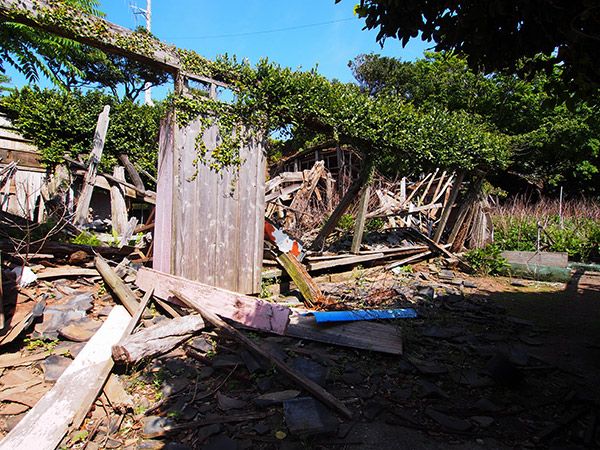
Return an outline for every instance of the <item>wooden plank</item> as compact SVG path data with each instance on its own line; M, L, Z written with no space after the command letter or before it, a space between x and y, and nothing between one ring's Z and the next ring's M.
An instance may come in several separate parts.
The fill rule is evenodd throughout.
M305 316L294 310L291 316L286 335L288 336L352 348L374 351L397 355L402 355L402 335L399 327L386 324L370 322L331 323L317 324L314 316Z
M167 300L172 297L171 290L175 289L183 293L189 299L224 317L238 322L250 327L284 335L287 327L290 312L289 308L244 295L211 286L198 282L167 274L142 267L138 272L135 284L144 291L155 285L155 295L162 299Z
M88 211L95 182L96 172L102 156L109 120L110 105L105 105L98 118L93 140L93 144L88 163L88 170L84 178L82 190L79 196L74 220L74 224L80 226L86 222Z
M453 254L446 249L445 246L440 245L433 240L421 233L420 231L413 227L411 227L408 231L423 242L434 252L440 253L449 258L458 260L459 267L464 270L468 272L474 272L471 266L461 258L454 254Z
M427 211L438 208L443 205L439 203L430 204L417 207L413 207L411 203L408 211L399 211L394 213L384 214L369 214L366 218L376 218L395 217L397 216L402 217L409 216L421 212Z
M95 269L91 269L78 267L74 266L63 266L55 268L49 267L44 269L36 273L37 279L46 279L68 277L89 277L100 276L99 272Z
M293 227L296 223L298 221L302 222L303 218L300 214L304 213L309 204L312 195L324 171L324 161L317 161L311 169L310 171L305 171L305 177L301 188L294 198L290 206L291 211L286 218L286 227ZM294 211L298 211L298 217Z
M315 382L293 368L289 366L282 360L222 320L213 312L206 309L204 305L200 305L190 300L180 292L174 291L173 293L182 300L199 311L204 318L220 330L225 332L231 337L239 343L255 354L265 359L276 366L278 370L292 380L296 385L304 389L313 395L327 406L341 413L348 418L352 418L353 414L345 405Z
M25 449L52 450L56 448L72 423L77 427L77 416L85 409L84 416L102 388L112 367L111 346L120 339L131 317L123 307L117 305L111 312L103 325L82 350L57 381L55 385L0 442L0 450L20 450Z
M308 262L307 266L310 271L322 270L322 269L366 262L384 258L385 257L384 253L375 253L373 254L356 256L348 256L340 258L333 259L328 261L314 262Z
M324 306L328 304L328 301L322 293L316 284L312 279L302 264L290 253L282 253L277 258L277 260L292 279L302 294L308 306L312 308Z
M390 269L410 263L417 261L421 259L426 258L433 255L434 253L430 251L425 251L401 260L400 261L396 261L386 266L386 269Z
M325 240L334 229L342 216L350 205L362 186L364 180L363 177L359 177L350 187L336 208L320 231L318 235L310 246L310 249L315 250L320 248L324 244Z
M123 180L116 178L109 174L101 172L97 173L95 182L95 186L103 189L110 190L111 183L116 183L123 187L125 194L130 197L141 199L148 203L155 204L156 193L148 190L140 190L135 186ZM85 168L86 166L78 161L71 158L65 155L63 159L71 165L80 168ZM71 171L76 175L84 175L85 173L78 170Z
M116 54L142 62L153 67L157 67L174 74L181 69L181 62L176 48L165 44L152 37L146 37L142 38L132 30L106 21L100 18L60 4L60 16L65 15L77 21L77 27L70 26L70 21L66 20L59 23L50 11L58 9L55 2L51 4L45 0L0 0L0 16L12 21L21 23L98 48L107 52Z
M110 267L106 261L100 256L96 256L95 263L96 268L101 275L108 286L117 296L132 316L136 314L140 301L129 287L123 281ZM151 289L154 284L152 284L146 290Z
M441 238L452 208L457 197L463 180L465 176L465 171L461 171L455 178L449 197L443 208L442 214L439 221L433 240L435 243L439 243Z
M172 113L162 122L160 132L159 143L158 166L158 178L156 198L156 210L153 259L153 269L165 272L170 273L172 269L171 264L171 245L173 233L172 226L173 197L174 193L174 156L173 152L176 122L174 115Z
M432 184L434 181L437 174L439 170L437 167L431 179L428 183L424 190L423 194L422 194L417 203L417 207L421 206L423 203L427 195L428 194Z
M271 193L265 197L265 202L271 202L279 198L285 200L288 195L295 192L301 188L303 184L297 183L298 184L293 184L282 188L276 191Z
M353 238L351 246L351 252L357 254L360 250L361 245L364 231L365 221L366 216L370 197L371 189L371 184L366 184L362 190L357 217L356 220Z
M568 266L568 252L537 252L515 251L504 251L500 255L506 259L508 263L515 263L522 264L543 266L565 268Z
M112 186L110 190L111 204L111 217L113 233L117 236L122 236L125 231L128 220L127 209L124 197L124 194L120 186L117 184ZM119 166L120 167L114 167L113 176L118 179L125 181L124 174L124 168Z

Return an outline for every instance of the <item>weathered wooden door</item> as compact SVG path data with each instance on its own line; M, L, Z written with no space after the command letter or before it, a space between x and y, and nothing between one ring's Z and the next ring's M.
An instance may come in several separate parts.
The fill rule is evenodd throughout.
M255 139L239 151L244 161L236 175L232 169L217 173L204 164L193 165L197 158L196 139L202 130L199 119L182 128L171 118L162 125L160 139L153 267L158 270L219 287L242 293L255 293L260 291L263 252L265 164L266 158L263 143ZM216 126L204 131L203 140L209 150L214 149L219 138Z

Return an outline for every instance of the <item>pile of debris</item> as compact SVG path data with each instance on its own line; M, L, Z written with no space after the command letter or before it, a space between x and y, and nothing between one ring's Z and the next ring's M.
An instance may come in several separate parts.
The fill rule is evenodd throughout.
M456 444L474 442L493 448L542 447L555 438L592 449L600 440L595 418L599 412L597 394L581 395L582 377L534 355L551 330L510 316L483 296L474 295L481 280L432 264L413 266L411 270L361 269L315 279L323 293L334 301L337 311L306 313L297 297L283 297L274 303L214 288L141 267L124 259L118 265L97 257L77 269L90 271L87 275L66 275L51 268L39 269L33 286L22 286L5 271L4 299L16 298L16 306L2 333L0 392L2 429L8 433L0 443L0 448L252 448L294 448L309 444L319 448L382 446L382 434L423 446L423 438ZM406 314L382 318L375 311L401 311Z

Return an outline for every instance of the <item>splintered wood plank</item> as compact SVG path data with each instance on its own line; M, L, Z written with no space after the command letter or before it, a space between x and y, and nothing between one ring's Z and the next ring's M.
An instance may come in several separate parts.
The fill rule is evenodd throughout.
M143 267L138 272L135 284L141 289L145 291L155 286L154 295L165 300L172 298L171 290L176 290L182 293L190 300L199 304L203 307L218 314L222 317L233 320L250 327L283 335L286 330L289 319L290 309L284 306L266 302L262 300L214 287L198 282L152 270Z
M0 450L24 449L51 450L56 448L72 423L77 426L77 416L85 415L104 384L112 366L111 346L119 341L130 320L130 316L122 306L115 306L104 324L90 340L57 381L55 385L7 435L0 442Z
M82 225L86 220L91 199L95 183L96 174L102 155L107 131L109 123L109 119L110 105L105 105L98 118L93 140L93 144L88 163L88 170L83 181L83 187L78 199L74 222L77 225Z
M402 354L402 336L400 327L374 322L316 323L314 316L305 316L294 310L291 315L286 335L288 336L336 345L398 355Z

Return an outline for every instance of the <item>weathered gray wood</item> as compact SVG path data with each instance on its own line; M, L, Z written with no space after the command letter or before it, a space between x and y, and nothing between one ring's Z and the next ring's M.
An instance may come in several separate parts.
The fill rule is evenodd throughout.
M533 265L553 267L566 268L568 264L568 252L537 252L515 251L504 251L500 255L506 259L508 263L515 263Z
M111 217L113 233L120 237L125 231L128 219L126 203L125 204L124 194L120 186L118 184L112 186L110 190L111 204ZM118 179L125 181L124 174L124 167L114 167L113 176Z
M131 317L123 307L117 305L111 312L104 324L86 345L57 381L55 385L0 442L0 450L21 450L25 449L54 450L60 442L71 424L78 428L78 417L84 409L84 416L102 388L112 367L111 346L120 339Z
M404 265L410 263L417 261L421 259L426 258L433 255L433 252L429 251L424 251L426 252L421 252L417 254L403 259L399 261L396 261L387 265L385 269L390 269Z
M319 249L324 244L325 240L334 229L342 216L348 208L359 191L364 181L364 177L359 177L350 187L319 233L313 242L310 246L310 249L315 250Z
M467 272L473 272L472 267L465 261L461 258L454 254L450 252L443 246L437 243L433 240L421 233L420 231L413 227L412 226L409 230L412 234L426 244L433 252L440 253L449 258L453 259L457 259L460 267Z
M448 242L453 244L452 249L455 251L459 251L462 246L462 242L460 245L454 245L456 238L464 223L471 208L481 191L481 188L485 177L479 176L477 180L473 182L459 208L455 222L448 239Z
M432 184L434 181L437 174L439 170L437 167L433 175L425 188L423 193L419 199L417 203L417 207L422 205L427 195L428 194Z
M360 251L364 230L365 223L371 190L371 184L365 184L362 190L357 217L356 220L353 238L351 246L351 252L356 254Z
M384 253L374 253L374 254L355 256L348 256L334 259L326 261L316 262L308 262L307 266L310 271L322 270L322 269L360 263L365 262L381 259L385 257Z
M141 190L127 182L118 179L109 174L96 172L95 186L106 190L110 190L111 185L109 182L118 184L124 188L125 195L132 198L141 199L147 203L156 204L156 193L148 190ZM86 166L78 161L64 155L63 159L71 165L81 168ZM77 170L71 171L76 175L84 175L86 174Z
M290 312L289 308L280 305L274 304L252 297L217 288L198 282L167 274L142 267L138 272L135 284L141 289L145 291L155 285L155 296L165 300L172 298L170 291L174 289L184 293L189 300L196 302L226 318L236 321L250 327L272 332L278 334L285 334Z
M295 196L290 206L291 212L289 212L286 218L286 226L291 227L295 226L296 222L303 219L301 214L304 213L309 203L311 197L324 171L324 161L316 161L310 171L304 171L304 180L301 188ZM298 218L294 211L298 211Z
M136 187L142 191L145 191L145 187L141 178L138 172L125 153L120 153L118 157L127 171L130 177Z
M172 207L174 199L174 154L173 150L175 143L175 128L176 126L174 118L170 115L162 122L159 137L158 170L158 177L160 181L157 185L156 202L155 231L154 237L153 264L153 269L169 273L172 271L171 258L171 247L173 238Z
M447 201L443 208L441 217L437 225L436 231L434 235L433 241L439 243L447 222L450 212L457 197L463 180L465 175L465 171L461 171L455 177L451 191Z
M329 323L325 325L316 323L313 316L304 316L298 312L294 311L291 317L286 335L288 336L352 348L368 350L398 355L402 355L402 335L399 327L380 323L372 322Z
M134 406L133 399L125 390L122 383L121 383L116 375L111 374L104 386L103 391L113 409L117 412L123 414L134 410Z
M163 321L127 337L112 347L112 354L113 358L116 363L127 364L135 363L147 357L149 358L161 354L166 353L204 327L204 322L201 316L195 315L185 316Z
M131 290L115 272L110 267L106 261L100 256L96 256L95 261L95 267L102 276L104 280L111 290L115 293L132 316L136 313L139 305L139 300ZM151 289L154 284L151 284L146 290Z
M74 224L80 226L86 221L87 216L92 194L95 183L96 172L102 156L104 144L108 127L110 106L106 104L99 116L94 135L92 150L89 157L88 164L88 169L83 181L83 186L78 199L76 211L74 219Z
M292 380L298 386L303 388L316 397L326 405L331 408L341 413L348 418L352 418L353 414L345 405L312 380L286 364L285 362L262 347L256 342L250 339L240 332L225 322L214 313L208 310L202 305L190 301L180 292L174 291L173 293L179 298L198 311L208 321L220 330L225 332L231 337L258 356L267 360L276 366L278 370Z
M175 123L171 129L164 125L166 136L172 132L172 147L162 148L166 140L161 137L160 171L158 191L171 194L172 199L156 209L155 248L155 267L162 267L163 271L221 288L243 293L255 293L260 291L260 274L262 263L264 213L264 179L266 159L262 140L255 138L246 143L240 150L240 155L244 162L238 170L227 168L218 173L210 168L211 155L207 154L208 164L193 164L197 159L196 140L203 127L200 119L190 122L185 128L181 128ZM202 138L209 151L215 148L220 139L217 127L213 126L203 132ZM168 179L166 170L171 170L172 176Z

